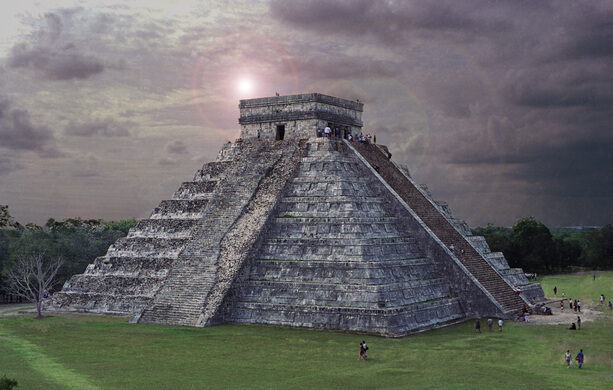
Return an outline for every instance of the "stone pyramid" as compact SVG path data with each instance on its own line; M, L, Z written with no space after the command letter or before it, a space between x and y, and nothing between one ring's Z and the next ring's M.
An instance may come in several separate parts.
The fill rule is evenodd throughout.
M171 199L162 201L148 219L143 220L82 273L71 278L54 297L48 308L59 311L81 311L128 315L135 322L199 326L223 323L258 323L358 331L397 336L454 323L476 315L509 318L522 308L544 298L539 284L529 284L521 269L510 269L501 253L492 253L482 237L472 235L466 223L453 217L444 203L434 201L425 187L416 185L406 169L395 164L384 146L350 141L343 138L360 131L362 104L319 94L307 94L241 101L242 140L224 145L216 161L204 165L191 182L183 183ZM328 137L318 137L326 126L334 128Z

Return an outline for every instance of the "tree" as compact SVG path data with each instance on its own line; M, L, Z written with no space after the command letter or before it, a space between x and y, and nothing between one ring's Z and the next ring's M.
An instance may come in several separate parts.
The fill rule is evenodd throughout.
M520 219L513 227L511 237L513 249L510 261L523 268L528 272L534 272L551 271L554 256L555 249L551 233L547 227L541 222L536 220L532 217Z
M594 268L607 269L613 268L613 225L605 225L602 229L590 232L588 239L588 244L586 249L582 256L583 258L584 265Z
M3 375L0 379L0 390L10 390L17 386L18 384L17 380L11 379L6 377L6 375Z
M51 259L47 259L44 252L40 251L36 251L26 254L20 255L7 274L7 278L9 291L32 301L36 303L37 313L37 318L42 318L42 302L51 287L53 287L57 273L63 263L61 257L56 257Z

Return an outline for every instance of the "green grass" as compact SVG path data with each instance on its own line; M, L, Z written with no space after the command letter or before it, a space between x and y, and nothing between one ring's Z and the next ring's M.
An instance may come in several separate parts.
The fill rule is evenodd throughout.
M339 388L358 389L404 389L408 388L503 389L604 389L613 387L613 313L606 311L597 322L584 323L580 332L566 331L564 325L538 326L507 321L503 332L474 333L473 321L399 339L390 339L337 332L245 325L224 325L201 329L152 325L128 324L125 318L69 315L55 315L39 321L30 315L0 316L0 377L4 374L19 381L19 389L218 389L232 388L255 389ZM565 369L562 357L566 349L576 352L581 347L587 356L584 370ZM583 283L583 275L563 275L563 280L576 288L576 295L592 293L592 286ZM369 344L369 362L357 361L359 343L364 338ZM613 273L601 273L596 281L596 290L609 288ZM544 277L543 283L557 282L561 276Z
M546 296L550 297L554 297L553 288L557 287L557 297L560 298L562 294L563 289L566 293L566 298L579 299L583 302L588 302L599 303L599 298L602 293L606 296L606 302L613 299L613 272L609 271L597 271L593 272L587 271L581 273L549 275L542 277L537 280L542 286ZM592 279L595 272L596 280Z

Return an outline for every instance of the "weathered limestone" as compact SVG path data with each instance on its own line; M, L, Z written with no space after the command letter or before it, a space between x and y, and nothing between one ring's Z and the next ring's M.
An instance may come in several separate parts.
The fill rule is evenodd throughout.
M52 310L93 312L130 315L133 322L202 326L226 322L255 323L350 330L397 336L441 326L479 315L508 317L525 305L544 298L539 284L529 284L521 270L510 268L501 253L492 253L482 237L474 236L464 221L454 218L446 203L434 201L425 186L416 186L405 167L394 165L383 146L350 143L340 138L317 138L314 131L329 120L348 131L360 131L362 104L315 93L241 101L242 140L224 145L215 161L204 165L191 182L182 183L171 200L162 201L149 218L142 221L81 274L70 279L49 305ZM284 123L285 139L274 141L277 124Z
M318 129L323 130L327 125L334 130L338 128L340 136L345 136L350 133L354 134L359 132L362 126L361 115L363 108L363 104L358 102L316 93L241 100L239 105L240 113L241 137L244 139L256 137L259 131L261 138L270 139L282 139L286 137L293 139L315 137ZM282 134L278 131L282 128Z

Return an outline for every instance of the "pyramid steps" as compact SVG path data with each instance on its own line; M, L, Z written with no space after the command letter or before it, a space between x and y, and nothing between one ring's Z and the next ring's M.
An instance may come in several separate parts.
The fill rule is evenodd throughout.
M350 321L362 321L358 324L350 324L349 329L362 330L378 321L386 322L385 326L377 324L383 334L397 334L404 325L395 323L385 316L412 316L414 312L430 311L430 317L442 306L447 312L442 321L459 319L464 315L458 300L452 297L446 282L435 273L432 260L424 257L415 238L402 231L395 216L388 211L378 188L372 185L373 177L356 157L348 152L340 141L323 139L309 139L308 155L302 158L300 165L279 203L256 258L234 288L231 295L235 301L226 308L227 321L284 324L290 319L306 326L328 327L320 317L323 311L333 310L334 314L352 312ZM405 314L392 314L391 310L379 320L370 317L387 307L392 307ZM414 329L421 326L414 322L410 327ZM263 316L250 310L262 310ZM423 304L437 301L436 306Z
M176 259L192 237L203 209L206 205L218 181L223 175L228 164L207 163L200 172L204 172L198 181L182 183L172 200L163 200L148 219L142 220L128 232L127 237L118 239L108 250L105 256L99 257L87 267L83 274L74 276L66 282L61 292L55 294L47 309L61 311L83 311L119 314L129 314L142 311L162 285Z
M239 145L231 152L243 156L230 165L226 165L227 175L217 186L202 216L203 222L191 243L186 248L169 274L164 284L149 306L135 316L132 320L142 322L171 323L195 326L201 321L210 321L214 315L227 287L233 280L232 274L247 254L234 248L225 249L224 242L228 237L233 237L235 245L243 240L255 240L260 229L268 218L268 214L245 214L245 210L256 201L261 202L257 205L265 211L266 203L277 198L264 199L264 194L252 199L260 186L264 185L267 179L282 171L276 166L284 166L286 170L297 147L296 143L280 142L273 144L256 143ZM253 237L241 231L238 238L232 234L242 220L249 220ZM207 172L196 174L204 180L208 179Z
M451 215L445 211L439 210L444 206L434 204L398 169L376 145L360 143L356 143L352 146L372 165L377 165L381 176L402 198L407 204L439 239L448 247L454 245L456 257L507 312L513 312L519 310L524 302L511 287L483 257L481 253L471 244L475 242L481 250L485 249L480 244L480 239L475 237L465 238L445 217Z

